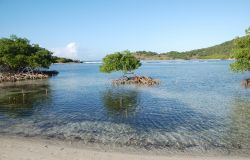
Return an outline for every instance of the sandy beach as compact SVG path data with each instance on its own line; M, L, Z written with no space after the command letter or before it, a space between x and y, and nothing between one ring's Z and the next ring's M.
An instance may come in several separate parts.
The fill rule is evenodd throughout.
M71 146L60 144L49 143L51 141L42 141L35 139L26 138L4 137L0 137L0 160L70 160L125 160L129 159L130 160L234 160L236 159L241 160L245 160L250 159L249 157L225 156L214 156L180 155L173 155L167 156L155 155L135 154L129 153L109 152L78 148Z

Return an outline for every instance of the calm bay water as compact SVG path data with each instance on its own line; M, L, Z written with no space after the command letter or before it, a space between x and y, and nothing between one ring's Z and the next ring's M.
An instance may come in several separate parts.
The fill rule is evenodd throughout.
M111 86L111 80L119 77L122 73L106 74L100 73L98 69L99 64L62 64L53 65L51 69L59 70L60 74L47 80L24 81L13 83L0 83L0 135L9 135L26 136L75 141L85 144L90 144L127 147L150 150L168 150L172 152L188 151L201 153L208 152L216 152L226 154L243 154L250 155L250 90L240 86L240 81L248 76L245 74L237 74L230 72L229 67L230 61L191 61L146 61L136 73L140 75L146 75L161 80L161 85L154 87L122 86Z

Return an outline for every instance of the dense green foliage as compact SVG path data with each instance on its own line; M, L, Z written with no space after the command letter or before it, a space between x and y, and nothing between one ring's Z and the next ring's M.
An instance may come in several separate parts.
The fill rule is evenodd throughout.
M1 38L0 41L0 67L3 67L8 69L9 70L17 71L18 70L27 67L36 68L38 67L47 68L51 65L52 61L52 52L49 51L44 48L39 47L39 45L35 44L30 44L29 40L25 38L20 38L16 36L13 35L9 37L11 38Z
M53 61L52 59L53 63L83 63L79 60L75 60L67 58L60 57L54 56L52 57Z
M187 54L190 59L194 58L203 59L223 59L230 58L233 52L234 44L233 40L229 41L228 41L221 44L206 48L200 49L184 52L181 53Z
M234 42L233 40L229 41L228 41L221 44L206 48L199 49L183 52L172 51L164 53L159 53L148 51L138 51L134 53L135 56L140 59L156 60L160 60L179 59L226 59L231 58L232 54L233 54Z
M108 73L116 71L121 71L126 74L127 73L132 71L140 67L141 65L140 61L134 56L132 54L130 51L126 50L127 51L117 52L113 54L110 54L103 58L103 63L100 67L100 71L103 72Z
M234 53L233 57L237 60L232 64L231 63L231 68L233 71L240 72L250 71L250 26L246 31L246 36L241 38L236 38L235 41L235 46Z

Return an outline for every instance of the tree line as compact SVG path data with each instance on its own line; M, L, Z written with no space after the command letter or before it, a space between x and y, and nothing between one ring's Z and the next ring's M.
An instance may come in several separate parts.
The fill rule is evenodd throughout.
M232 70L237 72L241 72L250 71L250 26L246 31L246 36L234 39L233 41L229 41L217 46L186 52L182 52L172 51L167 53L163 53L159 54L155 52L139 51L135 52L131 52L127 50L121 52L117 52L110 54L103 58L103 62L100 67L100 71L108 73L116 71L121 71L125 73L129 73L141 66L140 58L137 56L144 56L157 57L162 58L161 56L171 57L173 59L180 58L187 59L191 57L198 57L214 55L230 55L231 58L235 58L235 62L230 65ZM28 67L32 69L39 68L49 68L52 63L59 62L65 63L66 62L74 62L74 60L63 58L53 56L53 52L41 47L37 44L31 44L29 40L25 38L21 38L13 35L8 38L0 38L0 69L3 70L3 68L8 71L13 71L15 72L21 69Z

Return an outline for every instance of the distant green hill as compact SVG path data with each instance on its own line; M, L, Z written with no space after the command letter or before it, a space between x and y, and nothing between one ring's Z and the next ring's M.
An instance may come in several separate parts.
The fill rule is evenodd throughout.
M233 48L234 48L234 40L231 40L211 47L193 50L184 52L172 51L164 53L159 53L148 51L138 51L133 54L138 58L142 60L160 60L179 59L227 59L231 57Z

